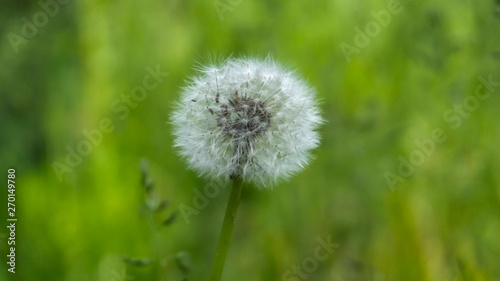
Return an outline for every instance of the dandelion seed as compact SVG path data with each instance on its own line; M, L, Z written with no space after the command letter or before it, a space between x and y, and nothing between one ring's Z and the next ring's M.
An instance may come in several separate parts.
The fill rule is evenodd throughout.
M270 58L264 60L250 59L228 59L218 66L212 65L200 68L200 74L193 78L183 90L170 121L174 125L175 146L179 148L181 156L187 161L189 167L200 175L221 180L239 178L260 187L269 186L281 180L287 179L307 165L311 155L311 150L319 145L319 137L316 130L322 122L315 98L315 91L294 73L279 65Z

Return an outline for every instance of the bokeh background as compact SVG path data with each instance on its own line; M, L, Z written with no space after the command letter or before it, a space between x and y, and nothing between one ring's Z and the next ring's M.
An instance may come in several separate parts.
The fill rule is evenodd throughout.
M471 100L480 82L478 75L500 82L500 1L400 1L402 9L361 48L346 60L341 43L355 46L356 26L362 30L375 18L371 13L387 9L389 0L353 1L349 0L309 1L194 0L140 1L44 1L47 11L36 1L1 1L0 50L0 170L6 180L8 167L17 169L16 210L16 274L7 273L7 227L0 227L0 280L100 281L137 280L158 280L162 270L155 262L159 256L169 280L207 280L229 191L226 187L197 214L186 218L178 208L184 204L192 208L197 189L202 193L206 182L189 171L173 150L169 114L186 78L196 73L193 67L214 57L243 56L272 57L298 71L318 92L326 124L321 128L322 142L311 165L293 179L270 190L259 191L247 186L244 190L223 280L417 280L500 280L500 178L499 87L466 114L452 113L455 106ZM447 137L413 172L390 188L385 176L386 172L396 173L402 157L406 159L419 148L414 141L430 138L435 128L441 128ZM83 132L99 128L101 120L110 120L113 126L81 161L58 179L53 163L66 164L67 148L74 149L87 138ZM329 238L339 247L305 275L282 275L313 255L319 239ZM139 102L128 104L126 98L148 73L147 66L169 74ZM154 189L146 194L138 165L143 157L149 161L148 180L154 181ZM162 198L171 203L152 218L144 215L144 200L152 206ZM0 190L1 220L6 225L7 183ZM443 118L447 112L462 122L456 129ZM167 226L151 228L177 212L177 218Z

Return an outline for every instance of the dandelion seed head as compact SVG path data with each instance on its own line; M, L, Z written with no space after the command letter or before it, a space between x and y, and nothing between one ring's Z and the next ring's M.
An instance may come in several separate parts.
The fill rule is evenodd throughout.
M288 70L268 57L264 60L252 59L229 59L218 65L200 66L199 75L192 78L182 92L171 119L174 129L175 140L174 145L179 148L180 155L186 160L190 169L195 170L199 175L220 180L238 177L259 187L271 186L281 180L285 180L306 166L311 157L311 150L319 145L319 136L316 130L323 121L319 113L314 90L294 72Z

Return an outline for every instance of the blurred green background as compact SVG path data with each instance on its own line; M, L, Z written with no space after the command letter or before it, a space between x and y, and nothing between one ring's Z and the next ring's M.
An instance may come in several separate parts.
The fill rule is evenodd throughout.
M188 266L187 280L208 280L229 189L225 188L188 222L179 211L176 221L154 232L139 211L146 198L139 168L140 158L149 158L149 176L155 183L153 195L170 200L170 205L155 218L160 222L184 204L193 207L194 189L202 192L206 182L188 171L172 147L171 125L166 122L185 79L195 74L194 66L212 56L271 56L301 73L317 90L326 124L321 128L322 143L312 164L290 181L269 190L244 189L223 280L372 280L376 281L395 280L500 280L500 145L499 117L500 87L475 105L472 97L480 84L479 75L500 82L500 1L401 1L401 13L392 14L388 24L373 32L369 43L347 58L339 45L343 43L355 46L356 26L362 30L375 19L372 13L387 9L388 0L274 1L228 0L214 1L62 1L42 1L42 6L36 1L3 1L0 13L0 115L2 126L0 137L1 174L7 179L7 168L16 168L16 274L7 273L7 228L0 227L0 280L98 280L158 280L155 264L142 267L125 265L119 257L141 258L162 255L169 280L182 280L187 274L175 262L182 251L181 265ZM419 148L414 141L430 138L434 129L441 128L448 138L428 154L409 177L403 177L390 189L385 172L397 173L401 155L406 159ZM76 166L58 178L53 162L66 165L67 147L74 149L87 138L83 132L99 128L101 120L109 120L113 127ZM127 103L126 96L148 76L147 67L169 73L140 101ZM313 270L305 271L302 262L313 256L319 239L328 239L340 246ZM1 221L7 224L7 183L1 189ZM307 275L282 275L298 264ZM474 108L460 115L453 107L465 103Z

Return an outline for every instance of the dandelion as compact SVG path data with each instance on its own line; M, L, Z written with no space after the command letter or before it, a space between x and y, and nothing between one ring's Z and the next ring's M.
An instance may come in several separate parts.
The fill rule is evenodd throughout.
M200 75L192 79L184 89L171 121L175 129L175 146L180 148L180 154L187 162L189 167L202 176L222 180L239 178L258 187L268 187L281 180L285 180L305 166L310 158L310 151L319 145L319 137L316 129L322 121L315 99L315 91L296 75L269 58L265 60L249 59L229 59L220 66L209 66L200 68Z
M175 144L190 168L202 176L217 180L233 179L233 183L223 223L210 278L211 281L220 280L225 262L240 196L243 182L249 183L261 188L268 187L282 180L286 180L305 166L311 158L311 150L319 145L319 137L316 130L322 122L315 98L315 91L294 72L288 70L270 58L264 60L252 59L235 59L231 58L220 64L200 67L198 76L194 77L183 90L171 119L174 128Z

